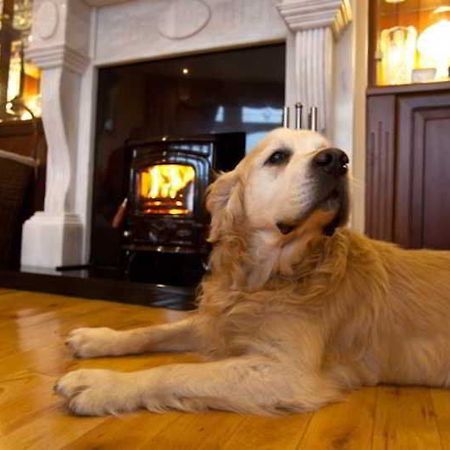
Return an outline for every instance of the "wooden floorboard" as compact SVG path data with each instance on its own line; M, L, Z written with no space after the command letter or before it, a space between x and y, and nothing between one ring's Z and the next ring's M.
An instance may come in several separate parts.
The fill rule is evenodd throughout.
M82 326L109 326L122 329L180 319L185 313L168 310L36 293L0 290L0 450L104 449L207 450L213 449L236 450L311 450L331 449L336 450L450 450L450 391L436 389L387 387L365 388L346 397L344 401L327 407L315 413L290 415L281 417L258 417L219 412L196 414L171 413L159 415L142 412L117 417L81 418L68 414L61 399L53 394L52 387L57 378L69 370L84 367L96 367L130 371L174 362L198 360L195 355L163 354L89 360L74 360L63 345L64 337L71 328Z
M8 289L0 288L0 295L5 294L11 293L12 291Z

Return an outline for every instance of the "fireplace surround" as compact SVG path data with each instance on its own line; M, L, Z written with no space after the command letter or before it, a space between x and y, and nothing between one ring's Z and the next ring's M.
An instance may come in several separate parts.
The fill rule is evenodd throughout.
M307 106L319 106L319 129L331 137L342 136L341 119L333 114L338 107L342 113L341 89L352 92L353 86L344 83L353 67L335 66L333 54L344 29L351 20L350 0L153 0L35 0L33 7L33 39L27 55L42 69L42 118L48 144L47 184L44 210L37 213L26 222L23 230L22 265L44 267L87 263L90 252L90 231L92 198L97 77L99 68L111 65L128 63L184 54L276 42L286 42L286 104L292 104L301 99ZM335 84L336 68L341 83Z

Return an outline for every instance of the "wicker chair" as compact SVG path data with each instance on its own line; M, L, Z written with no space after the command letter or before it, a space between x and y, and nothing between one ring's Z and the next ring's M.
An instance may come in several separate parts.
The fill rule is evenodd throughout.
M27 191L32 181L36 164L35 159L0 150L0 267L9 267L17 265L19 256L17 253L18 244L20 240L22 222L24 218L24 209Z

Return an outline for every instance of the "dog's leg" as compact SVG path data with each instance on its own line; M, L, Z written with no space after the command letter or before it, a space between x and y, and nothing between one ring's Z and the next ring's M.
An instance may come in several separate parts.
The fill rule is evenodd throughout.
M339 399L339 392L332 384L318 377L300 373L290 366L285 366L263 357L252 356L198 364L181 364L158 367L150 370L131 373L123 373L106 370L84 369L71 372L61 378L55 386L56 392L69 399L69 407L75 413L81 415L100 415L130 411L142 408L155 412L170 410L190 411L212 409L264 414L290 410L294 411L311 410L330 402Z
M184 351L197 350L200 344L200 317L192 316L186 319L172 323L147 327L124 331L115 330L103 327L95 328L79 328L72 331L65 342L77 357L86 358L104 356L116 356L130 354L136 354L151 351Z

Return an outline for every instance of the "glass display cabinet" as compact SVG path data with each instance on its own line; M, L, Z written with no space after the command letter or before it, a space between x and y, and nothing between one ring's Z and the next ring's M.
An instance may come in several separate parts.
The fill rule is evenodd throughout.
M371 56L371 72L370 86L401 85L405 84L449 81L450 50L450 2L443 0L370 0Z
M40 115L40 70L24 58L25 51L30 39L32 16L32 0L0 0L0 121L19 120L28 120Z
M12 234L9 238L6 267L16 269L20 264L20 239L22 222L36 211L42 210L44 205L47 149L41 117L40 79L41 75L39 69L26 58L26 51L31 38L33 0L0 0L0 145L3 174L1 191L6 194L7 204L13 196L17 201L17 212L12 211L4 217L10 217L14 222ZM34 160L34 172L26 177L17 176L15 170L8 174L4 161L16 161L22 157Z
M369 65L369 76L367 93L366 164L366 233L375 238L396 242L404 247L421 248L450 249L450 150L450 80L449 76L450 54L450 1L426 0L370 0L369 28L370 32Z

